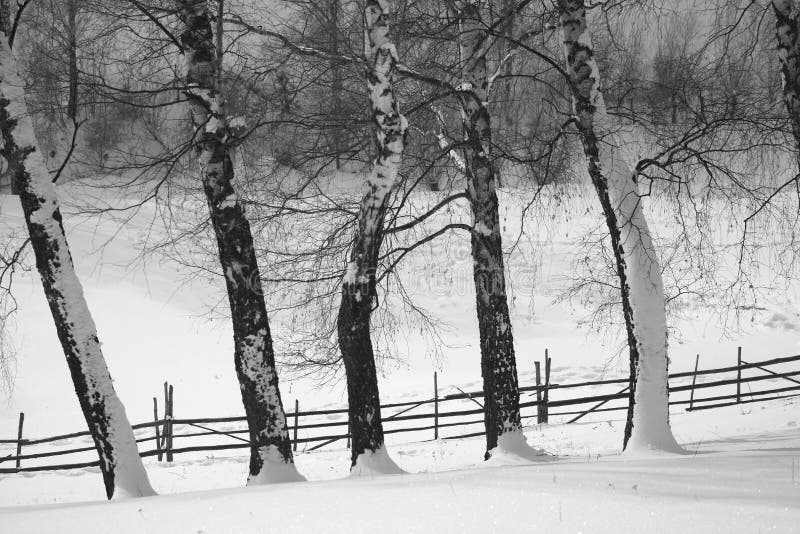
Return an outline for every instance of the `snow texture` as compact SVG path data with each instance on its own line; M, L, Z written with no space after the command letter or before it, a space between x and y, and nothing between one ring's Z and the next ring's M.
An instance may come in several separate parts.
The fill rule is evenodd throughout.
M404 467L415 473L402 476L328 480L274 487L234 488L240 479L234 468L247 458L218 458L154 468L154 482L175 495L100 505L93 503L22 506L32 489L62 497L70 487L79 487L77 498L88 499L94 476L79 471L75 477L51 472L5 479L0 486L2 503L20 503L0 509L4 532L78 534L109 531L109 517L113 517L115 534L147 532L232 533L275 531L283 533L375 531L385 533L431 532L444 533L526 532L535 530L555 534L739 534L796 532L800 519L800 488L796 465L792 474L792 459L800 445L795 427L785 425L797 421L797 404L766 403L758 416L743 415L738 407L682 414L682 431L692 433L697 455L632 458L605 454L618 447L618 428L595 424L549 425L542 430L554 446L565 447L573 440L589 445L591 452L537 464L485 468L485 461L476 469L474 456L482 451L482 439L434 441L397 447ZM319 479L328 477L334 462L340 470L333 476L343 476L342 450L298 455L298 460ZM201 481L214 490L193 491Z
M490 458L483 464L487 466L521 465L553 459L553 457L547 455L544 451L531 447L528 443L521 429L517 429L501 434L498 438L498 445L489 451Z
M381 475L390 475L405 474L406 472L399 467L389 455L385 447L382 447L374 451L368 450L358 456L355 465L351 468L350 477L369 477Z
M366 276L362 275L359 275L358 263L355 261L350 261L348 263L344 279L344 283L351 285L366 283L368 281Z
M263 461L263 465L258 475L249 477L247 483L248 486L255 486L265 484L295 482L306 481L305 477L299 473L294 462L286 462L277 447L272 445L260 449L259 452Z
M491 236L493 232L485 222L481 220L482 221L477 221L474 225L473 230L477 233L486 236Z
M238 202L238 197L236 193L230 193L220 204L220 209L223 209L231 207L235 207Z

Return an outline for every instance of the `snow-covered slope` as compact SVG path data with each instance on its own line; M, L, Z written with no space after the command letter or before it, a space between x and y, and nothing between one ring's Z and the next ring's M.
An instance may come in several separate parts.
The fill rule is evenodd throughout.
M297 454L298 469L312 482L243 490L248 458L242 451L177 457L174 464L147 459L148 474L161 497L110 504L27 506L104 500L98 469L0 476L0 522L3 532L82 532L238 532L287 531L486 532L542 529L551 532L792 532L800 522L800 408L794 399L687 413L676 408L671 415L676 438L692 455L635 459L618 455L623 427L622 412L608 412L574 425L527 426L527 442L559 457L536 462L507 460L508 466L488 467L482 462L483 438L411 443L404 433L389 436L388 451L407 474L347 479L349 451L341 448ZM152 396L160 397L164 379L175 385L175 412L178 417L241 415L242 408L233 368L230 329L227 320L209 320L208 310L223 300L222 285L192 279L174 262L138 258L142 243L160 227L158 215L147 205L122 229L110 219L66 218L69 239L117 389L134 423L152 419ZM575 239L593 218L578 212L521 241L519 256L510 260L514 330L522 384L533 382L533 360L542 360L545 347L553 358L554 383L624 375L628 363L617 355L621 340L611 331L590 332L575 325L587 311L580 306L552 302L568 277ZM480 387L480 371L467 240L452 237L403 265L419 303L447 322L442 360L435 361L414 331L401 332L398 354L406 364L387 367L381 382L383 402L431 396L433 369L438 369L441 395ZM38 437L84 428L38 279L33 273L18 278L18 374L14 394L0 408L0 438L15 438L18 411L26 411L25 437ZM704 308L688 308L674 324L683 335L670 344L673 371L691 370L696 353L701 355L701 368L735 364L737 345L742 345L745 359L756 360L797 353L799 320L792 293L777 295L765 309L748 311L753 323L736 339L723 339L715 318ZM287 406L299 397L302 409L345 405L343 384L320 387L310 380L282 380L281 388ZM502 198L505 242L514 239L526 199L506 194ZM0 219L5 231L23 224L16 197L2 196ZM668 231L668 217L654 218L661 231ZM292 327L278 319L273 324L275 331ZM79 193L68 185L60 187L65 196Z
M176 415L183 417L239 415L242 408L232 363L232 345L229 322L208 310L225 301L223 281L192 280L178 264L156 258L140 259L141 245L163 230L163 223L152 206L146 204L123 228L108 215L97 220L65 215L69 240L116 387L133 423L152 419L152 396L159 396L164 379L176 386ZM522 239L508 264L513 323L518 365L523 384L532 383L533 360L541 360L547 347L555 368L576 375L624 376L627 360L620 356L622 330L604 329L598 332L579 328L575 322L586 316L586 309L576 304L552 303L571 272L575 240L592 222L597 213L582 213L577 205L556 221L533 220L534 235ZM380 386L384 399L430 396L433 370L439 369L439 385L475 388L481 380L468 239L461 235L442 239L402 263L402 274L417 303L444 322L442 357L439 361L413 328L400 329L396 350L400 363L388 365ZM15 290L20 305L15 338L19 349L16 387L9 401L0 405L0 436L14 435L19 411L26 411L26 434L42 436L82 428L82 421L36 272L19 276ZM736 339L723 338L717 320L703 307L684 310L684 318L669 325L681 332L681 340L670 338L671 371L691 370L696 353L701 355L701 368L736 364L736 345L742 345L744 358L756 360L797 353L800 316L791 293L775 296L774 305L764 310L747 312L752 324ZM342 406L346 398L342 383L321 388L311 381L283 381L281 390L287 404L299 397L302 407ZM510 245L516 238L527 197L516 194L502 194L504 238ZM17 198L4 195L0 197L0 232L24 227ZM127 200L115 198L113 190L92 190L100 196L95 204L120 205ZM86 193L71 183L59 187L65 198ZM292 326L273 320L273 329L278 335ZM660 217L654 222L669 231L669 217Z
M115 386L133 423L152 420L152 396L160 396L164 379L175 385L175 413L179 418L242 415L241 401L234 372L229 322L207 312L224 300L223 281L191 280L178 264L153 258L139 260L141 245L164 224L151 206L146 205L122 228L109 217L89 220L67 215L65 221L77 268L98 328ZM548 221L535 220L535 232L521 240L509 264L516 350L522 385L533 383L533 360L542 360L547 347L553 360L554 383L625 375L627 360L619 355L621 339L612 328L596 332L579 328L575 322L587 313L581 305L552 302L570 273L576 237L595 223L597 214L576 206L564 210L564 217ZM436 361L413 329L401 330L396 354L404 363L387 366L380 383L383 402L431 397L433 371L438 369L441 395L480 387L480 368L468 239L453 235L403 262L402 269L418 302L450 326L442 332L444 358ZM0 438L16 438L18 412L25 411L25 437L41 437L85 428L36 272L19 277L15 292L20 304L17 327L18 358L16 388L8 402L0 404ZM715 317L702 307L683 309L683 318L671 324L683 334L670 340L671 371L692 370L696 353L701 355L700 368L735 365L737 344L743 347L744 359L755 360L797 353L800 316L792 292L776 296L764 310L746 311L752 323L737 339L723 338ZM320 386L311 380L288 381L284 376L280 387L287 407L298 397L302 409L345 406L346 397L343 383ZM505 243L513 243L528 199L522 192L505 193L501 199ZM17 198L0 196L0 225L3 231L23 225ZM584 450L583 436L550 452L573 454ZM655 232L669 232L669 216L654 214ZM96 190L100 203L121 204L112 191ZM85 194L71 183L59 187L65 198ZM246 471L246 465L239 465L230 475L235 486ZM347 463L344 455L326 465L335 472ZM272 323L276 334L292 328L278 320ZM528 437L532 445L541 447L539 436Z

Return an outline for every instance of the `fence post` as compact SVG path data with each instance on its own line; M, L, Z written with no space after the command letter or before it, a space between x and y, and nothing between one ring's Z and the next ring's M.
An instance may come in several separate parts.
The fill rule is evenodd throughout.
M535 368L536 389L537 409L537 424L540 424L542 421L542 403L541 405L542 397L541 383L540 368L540 364L539 360L534 362Z
M542 397L542 423L548 423L549 415L548 403L549 397L550 374L551 364L551 359L548 353L548 349L545 349L545 376L544 389Z
M153 397L153 401L155 432L157 457L158 461L163 461L163 454L161 446L161 433L159 427L158 406L156 397Z
M169 442L168 447L167 460L172 463L173 460L173 447L174 425L173 421L174 419L174 389L171 384L169 387L169 407L170 429Z
M16 454L17 457L16 462L16 468L19 469L21 468L21 460L20 458L22 450L23 431L24 419L24 412L20 412L19 417L18 432L18 436Z
M173 462L172 444L173 428L173 412L174 406L173 402L174 398L174 388L165 381L164 385L165 391L165 421L164 432L165 442L166 462Z
M741 377L742 353L742 349L739 345L737 352L737 374L736 395L736 399L737 403L741 403Z
M299 400L295 398L295 410L294 419L293 442L293 451L297 451L298 428L299 412Z
M434 375L434 439L438 439L438 428L439 408L438 385L438 374L435 370Z
M698 369L699 361L699 354L697 354L696 359L692 381L692 387L690 391L690 396L689 411L693 410L693 404L694 392L696 381Z
M346 445L347 449L350 449L351 445L351 427L349 418L349 414L348 412L348 416L347 437L347 441Z
M164 418L163 416L164 423L162 429L162 453L167 450L167 443L169 432L169 385L167 381L163 382L164 392Z

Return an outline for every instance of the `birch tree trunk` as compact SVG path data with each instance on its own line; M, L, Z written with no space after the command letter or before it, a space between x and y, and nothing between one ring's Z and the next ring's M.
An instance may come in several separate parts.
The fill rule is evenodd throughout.
M343 83L342 68L339 61L332 60L330 66L332 74L331 93L331 113L335 119L334 122L337 123L343 119L342 114L342 103ZM339 36L340 0L329 0L329 30L330 47L331 53L334 57L339 55L340 49ZM341 157L342 147L347 144L342 141L343 132L340 127L336 126L333 129L333 148L335 152L336 168L341 168Z
M507 300L495 170L490 158L491 142L490 118L488 108L488 82L485 43L488 36L486 32L487 25L481 20L481 6L477 0L455 1L459 26L459 45L462 81L459 89L465 145L463 149L468 192L473 220L471 240L476 306L479 329L484 398L484 414L486 433L486 459L490 458L493 450L508 439L523 440L519 404L518 379L509 311Z
M78 90L79 92L78 79L77 40L78 34L77 19L78 7L77 0L69 0L66 7L67 11L66 32L67 32L68 50L69 59L68 64L68 81L69 91L68 95L67 116L73 120L77 120L79 100Z
M136 497L154 495L137 449L134 435L123 406L114 389L112 380L103 355L95 326L76 274L63 227L56 190L37 147L31 118L28 113L21 79L4 28L0 41L0 128L3 144L0 154L8 161L12 178L16 182L38 270L80 405L98 454L107 497Z
M230 133L216 81L219 63L213 37L210 12L206 0L176 0L180 22L180 39L185 58L187 95L190 102L192 119L196 130L196 148L202 171L202 179L212 224L217 240L219 257L227 288L234 334L234 360L250 434L251 452L248 485L303 480L294 464L285 415L280 394L269 324L250 226L233 185L234 174L231 156L233 148L229 145Z
M794 0L773 0L772 5L776 18L777 49L782 73L784 99L798 150L800 150L800 17L800 8Z
M510 17L501 28L504 46L499 47L498 62L500 62L504 78L495 83L495 90L499 95L493 100L501 105L496 107L500 115L498 123L501 134L512 146L516 145L517 135L517 124L516 107L512 101L514 89L514 58L513 54L515 33L515 17ZM501 17L514 10L516 0L502 0Z
M630 357L630 388L629 407L622 449L651 449L678 452L682 450L673 437L669 424L668 401L668 347L664 292L660 267L644 214L634 172L626 164L618 148L624 139L606 140L615 136L613 125L606 111L600 87L600 77L587 24L584 0L558 0L568 75L572 91L573 109L587 160L589 175L596 191L608 226L620 284Z
M350 429L352 434L351 471L355 474L377 470L381 472L400 472L385 452L376 369L370 330L370 318L376 296L376 271L389 198L396 183L405 143L407 124L393 90L393 78L398 58L394 44L389 39L390 2L386 0L367 0L364 8L365 30L365 53L370 62L366 74L366 78L373 118L376 124L376 140L378 153L366 180L367 191L361 202L358 218L358 229L353 242L346 274L342 286L342 297L337 320L338 339L347 377Z

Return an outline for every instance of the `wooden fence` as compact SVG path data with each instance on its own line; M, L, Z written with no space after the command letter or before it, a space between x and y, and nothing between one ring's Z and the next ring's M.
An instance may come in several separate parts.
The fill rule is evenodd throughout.
M800 395L800 370L773 369L800 361L800 355L749 363L742 360L739 348L736 366L700 370L698 357L693 371L670 374L670 406L686 406L687 412ZM164 383L164 414L159 416L158 401L154 398L154 421L133 425L142 458L156 456L159 461L173 462L174 455L180 454L249 448L250 444L245 417L174 418L174 387ZM438 377L434 372L433 396L427 399L385 404L382 409L384 434L413 433L414 441L463 438L483 435L483 392L469 392L456 388L458 393L440 395ZM537 423L545 423L554 418L566 423L574 423L591 414L628 410L628 378L559 384L550 382L550 358L545 354L544 373L536 361L536 384L520 388L523 423L529 424L535 418ZM49 459L65 456L93 456L95 448L89 432L83 431L37 439L23 438L24 414L20 413L16 439L0 440L0 447L6 446L14 452L0 458L0 473L10 473L69 469L98 466L97 460L55 464L47 463ZM296 399L293 412L286 413L293 439L294 451L301 444L306 451L319 449L338 441L349 441L347 409L301 411ZM594 394L570 397L567 393L575 389L594 389ZM611 393L595 391L605 386L625 387ZM63 448L78 438L87 445L75 448ZM767 384L771 388L752 391L750 384ZM696 392L712 389L714 395L698 398ZM408 413L422 408L424 413ZM729 375L720 379L716 375Z

